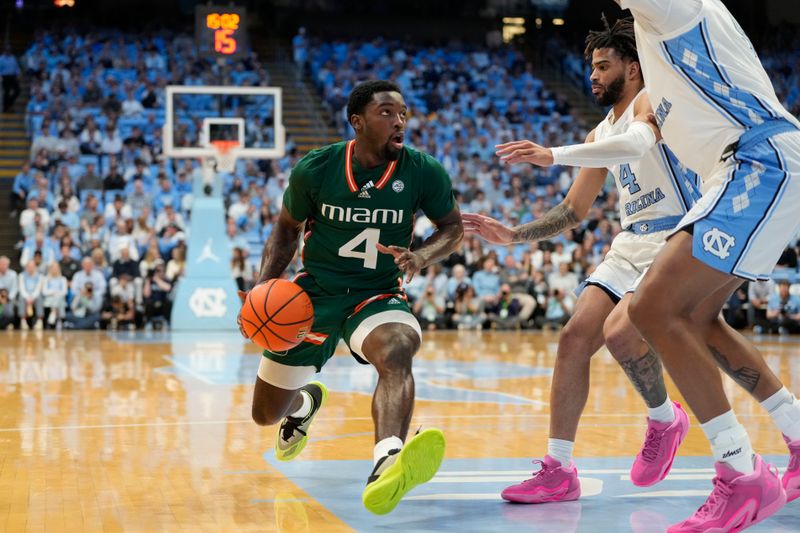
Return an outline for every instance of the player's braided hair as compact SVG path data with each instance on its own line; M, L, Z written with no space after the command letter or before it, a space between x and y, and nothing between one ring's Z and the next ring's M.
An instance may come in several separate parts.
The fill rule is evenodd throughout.
M597 49L606 48L613 48L624 59L628 59L634 61L639 61L636 45L633 21L633 17L628 17L619 19L611 26L604 14L601 17L604 28L598 31L590 31L586 39L586 47L584 53L587 61L591 61L593 51Z
M393 82L386 80L370 80L357 85L352 91L349 96L347 107L347 114L348 120L355 114L361 114L372 99L374 94L382 92L401 92L399 86Z

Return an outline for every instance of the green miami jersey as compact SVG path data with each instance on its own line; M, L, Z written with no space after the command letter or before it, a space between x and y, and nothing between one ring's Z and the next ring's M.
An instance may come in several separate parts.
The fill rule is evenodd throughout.
M392 256L378 252L376 245L408 247L411 242L415 215L419 209L431 220L442 218L454 209L455 203L450 180L442 165L429 155L404 146L397 160L373 169L362 169L353 156L354 140L330 145L309 152L292 170L283 205L294 219L307 222L304 239L303 262L304 270L313 277L322 288L332 294L397 287L401 276Z

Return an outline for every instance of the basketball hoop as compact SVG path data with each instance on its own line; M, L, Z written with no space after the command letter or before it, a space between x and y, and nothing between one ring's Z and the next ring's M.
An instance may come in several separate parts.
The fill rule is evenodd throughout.
M214 140L209 142L216 153L214 157L216 162L216 171L221 172L231 173L235 170L235 165L240 144L239 140Z

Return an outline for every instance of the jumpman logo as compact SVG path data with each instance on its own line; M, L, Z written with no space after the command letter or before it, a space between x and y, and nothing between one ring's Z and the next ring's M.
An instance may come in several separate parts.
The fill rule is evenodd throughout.
M220 262L220 258L212 252L212 243L213 239L209 238L205 244L201 252L196 261L198 263L208 260L218 263Z

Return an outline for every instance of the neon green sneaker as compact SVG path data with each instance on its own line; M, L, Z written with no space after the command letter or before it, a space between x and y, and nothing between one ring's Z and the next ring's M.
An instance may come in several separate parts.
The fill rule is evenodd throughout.
M285 417L281 423L276 440L275 449L276 459L283 461L288 461L293 459L302 452L308 441L308 430L314 417L325 403L328 395L326 386L318 381L313 381L299 388L310 396L313 405L308 415L302 419L289 416Z
M362 500L366 508L374 514L382 515L391 512L408 491L419 485L429 481L439 469L445 453L445 441L443 433L438 429L431 428L417 434L408 441L402 449L390 451L387 456L378 461L362 495Z

